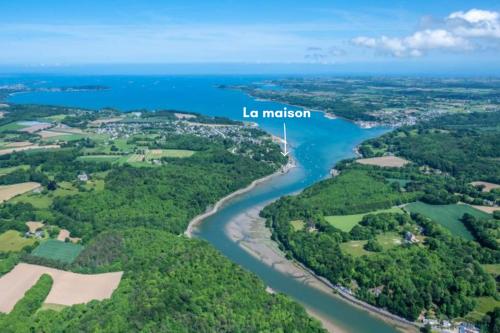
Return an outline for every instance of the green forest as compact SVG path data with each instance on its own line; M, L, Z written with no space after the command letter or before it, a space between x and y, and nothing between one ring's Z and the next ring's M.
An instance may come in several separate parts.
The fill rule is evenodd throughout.
M265 290L265 285L256 277L225 258L204 241L190 240L175 236L165 231L134 228L120 231L103 232L93 239L70 269L76 272L101 272L122 270L126 273L110 300L94 301L86 305L77 305L58 311L36 311L43 301L50 288L51 281L43 277L9 315L0 316L0 331L6 332L222 332L324 332L319 322L309 317L301 306L280 294L270 295Z
M500 165L498 143L498 138L500 134L500 113L496 112L476 113L462 115L450 115L442 117L411 127L404 127L377 138L368 141L361 145L360 150L363 155L369 157L380 155L388 151L407 158L420 165L426 165L450 174L457 178L471 181L478 180L490 181L494 183L500 183Z
M498 280L484 269L484 265L500 264L500 252L498 246L499 221L489 214L464 215L460 221L473 236L472 240L464 239L435 221L421 214L400 212L379 212L375 211L418 201L432 205L449 205L451 210L459 201L481 205L485 202L499 202L498 191L484 192L468 183L474 180L497 181L498 171L498 115L493 114L472 114L458 117L446 116L418 126L399 129L376 139L369 140L361 145L361 151L366 157L377 156L376 150L403 156L413 162L401 168L392 168L362 165L351 159L339 162L335 167L339 175L315 184L298 195L285 197L266 207L262 213L272 231L272 236L289 257L297 260L337 285L345 287L358 298L410 320L417 320L420 316L442 319L464 318L476 308L478 297L491 297L498 300ZM341 215L368 213L351 229L340 230L326 218L333 215L338 226ZM496 314L493 310L476 322L483 327ZM298 220L305 228L295 228ZM425 169L423 165L442 170Z
M0 185L8 185L31 181L39 182L43 187L41 193L24 195L0 205L0 233L10 230L26 231L25 221L44 221L47 238L55 237L61 228L68 229L73 237L79 237L83 249L74 260L65 262L36 255L35 248L46 239L39 239L19 252L0 252L0 276L7 273L20 261L83 273L125 272L122 280L110 299L58 309L45 309L42 304L52 285L50 276L42 276L8 315L0 314L0 332L298 332L324 332L319 322L308 316L303 307L282 294L270 294L258 278L225 258L205 241L189 239L182 235L191 219L202 213L221 198L259 178L274 172L286 162L277 146L260 130L243 128L240 124L229 120L196 115L200 123L220 123L232 126L224 137L189 133L186 125L176 123L172 111L157 112L138 117L126 115L118 126L106 125L115 137L116 130L125 131L124 139L95 133L91 121L109 117L123 117L115 110L92 111L55 107L17 105L12 107L1 122L7 124L20 120L46 121L47 117L60 117L66 126L78 126L86 131L86 137L60 143L62 147L49 153L37 150L0 155L0 169L9 171L0 176ZM159 151L163 149L183 149L192 152L185 157L160 157L153 163L136 158L149 150ZM40 138L20 133L10 127L0 134L5 142L27 140L38 143ZM103 153L124 161L118 163L98 159ZM84 182L76 177L84 172L90 179ZM139 162L127 162L132 156Z

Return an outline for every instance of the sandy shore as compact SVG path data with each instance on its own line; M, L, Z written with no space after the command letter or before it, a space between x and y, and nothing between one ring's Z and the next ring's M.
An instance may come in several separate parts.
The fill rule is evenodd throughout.
M197 216L191 220L184 234L191 239L193 231L196 227L201 222L208 217L214 214L227 202L233 198L237 196L245 193L253 189L257 185L268 180L269 179L278 175L284 174L296 166L295 162L290 156L289 162L278 171L272 174L259 179L253 181L251 184L244 188L236 191L219 200L213 207L204 213Z

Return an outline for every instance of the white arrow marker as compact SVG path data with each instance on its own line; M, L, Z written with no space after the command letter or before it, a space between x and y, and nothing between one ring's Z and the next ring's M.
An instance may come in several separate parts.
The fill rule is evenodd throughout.
M286 129L286 125L287 124L283 123L284 133L284 152L282 152L280 153L284 156L287 156L289 152L287 152L287 144Z

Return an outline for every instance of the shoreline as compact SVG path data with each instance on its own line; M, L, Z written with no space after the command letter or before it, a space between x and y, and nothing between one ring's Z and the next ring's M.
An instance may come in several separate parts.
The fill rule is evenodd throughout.
M392 325L397 330L405 333L418 332L418 323L408 321L385 310L367 303L353 296L345 293L323 277L318 275L310 269L295 259L287 259L278 247L279 242L271 240L270 235L271 231L265 226L265 222L258 214L269 202L264 205L255 207L250 211L241 213L241 217L229 222L224 231L229 237L234 242L251 255L265 264L277 270L332 296L357 308L365 311L370 315ZM227 202L236 197L250 191L259 184L263 183L276 176L285 174L297 166L295 162L290 155L289 162L276 172L255 180L246 187L231 193L217 201L209 210L193 218L188 225L184 234L187 238L193 238L193 231L208 217L218 212ZM345 332L345 330L320 313L303 305L308 313L321 322L325 329L333 333ZM250 227L255 229L255 221L260 219L257 233L264 231L269 233L257 241L255 235L251 235Z
M333 291L336 296L358 308L365 310L370 314L378 318L395 326L395 328L404 332L411 332L415 329L419 330L420 326L417 323L413 322L389 312L383 308L379 308L360 299L355 296L343 291L334 285L327 279L317 274L300 262L295 259L291 259L295 264L308 272L321 282L328 288Z
M201 214L194 217L189 223L184 234L186 236L189 238L193 238L193 231L197 225L204 221L203 220L212 215L218 212L219 210L225 203L233 198L250 191L256 186L261 183L262 183L275 176L288 173L292 169L296 167L297 165L290 155L288 163L280 168L280 170L268 175L253 181L249 185L244 188L235 191L222 198L214 204L214 206L204 213Z
M290 106L304 109L308 109L309 111L314 112L323 113L324 117L330 120L341 119L348 122L352 123L359 127L363 129L370 129L378 127L386 127L395 128L399 127L391 124L376 122L378 121L371 121L355 120L343 117L333 113L320 109L315 109L306 107L306 106L288 103L287 101L277 99L257 97L251 94L251 92L242 89L236 88L222 88L225 89L240 91L249 97L254 99L258 101L278 103L285 104Z
M283 253L278 246L279 243L270 239L271 231L265 225L264 219L259 216L260 210L269 203L254 207L249 211L243 212L227 225L225 231L229 238L232 240L248 253L265 264L284 274L288 275L300 282L330 295L357 308L365 311L370 315L390 324L396 329L403 332L417 332L419 327L417 323L410 322L405 319L369 304L350 295L344 294L340 289L336 287L329 281L314 272L295 259L286 259ZM344 329L317 311L311 309L304 305L308 312L322 322L324 327L331 332L342 332Z

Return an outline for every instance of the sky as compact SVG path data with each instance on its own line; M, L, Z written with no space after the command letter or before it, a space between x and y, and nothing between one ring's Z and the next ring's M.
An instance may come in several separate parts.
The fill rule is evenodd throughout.
M89 66L112 66L123 69L130 65L136 65L142 68L182 68L188 64L194 64L194 68L214 68L218 64L226 64L228 68L278 69L326 71L330 70L396 72L412 71L419 72L448 71L460 73L500 73L500 1L444 1L440 0L344 1L297 0L279 1L268 0L238 1L153 0L145 1L134 0L106 1L17 0L0 2L0 70L17 69L63 68Z

